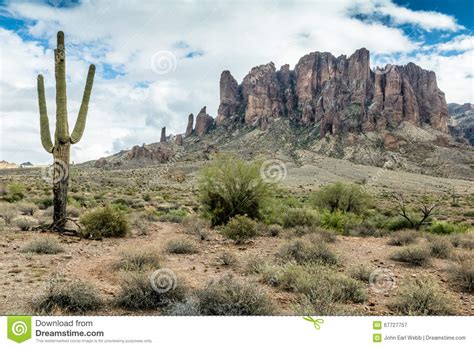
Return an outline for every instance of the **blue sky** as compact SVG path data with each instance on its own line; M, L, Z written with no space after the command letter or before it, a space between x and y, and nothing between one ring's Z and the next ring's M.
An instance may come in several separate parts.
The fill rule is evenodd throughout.
M287 1L146 1L104 0L70 1L55 0L41 1L4 1L0 2L1 69L0 92L1 147L0 159L15 162L45 163L51 159L41 148L38 133L38 117L35 78L39 72L45 76L48 110L54 127L54 70L53 52L56 32L61 29L66 33L69 113L70 124L74 122L79 106L88 65L94 63L97 69L87 129L81 143L73 147L72 158L77 162L98 158L138 144L158 141L162 125L174 134L184 132L188 113L197 113L206 104L212 117L216 115L219 99L219 77L222 70L229 69L239 82L253 66L273 61L277 67L288 62L293 67L300 57L312 51L329 51L335 55L350 54L362 46L371 50L371 65L375 67L389 63L404 64L411 61L437 73L439 87L446 93L447 102L473 102L474 1L432 0L405 1L393 0Z

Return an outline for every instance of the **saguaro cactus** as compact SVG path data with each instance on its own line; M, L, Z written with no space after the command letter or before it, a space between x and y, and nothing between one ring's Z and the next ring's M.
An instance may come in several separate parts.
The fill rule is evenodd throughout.
M54 202L53 229L60 231L64 230L67 216L66 211L69 174L70 146L80 141L84 131L86 122L88 108L93 82L95 71L95 65L90 65L81 105L73 132L69 135L67 108L66 83L66 64L65 60L66 56L64 41L64 33L60 30L57 34L57 47L54 51L55 57L56 103L56 127L54 141L54 145L51 139L45 96L43 76L38 74L37 83L40 118L40 127L41 141L43 146L46 151L53 154L54 162L54 168L52 181L53 185Z

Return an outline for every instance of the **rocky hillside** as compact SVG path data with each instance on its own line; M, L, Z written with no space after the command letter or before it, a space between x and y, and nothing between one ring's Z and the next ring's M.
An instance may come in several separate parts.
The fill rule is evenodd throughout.
M444 133L448 132L448 112L444 94L437 86L435 72L425 70L412 63L403 66L389 65L382 69L370 70L370 52L362 47L349 57L342 55L337 58L330 53L314 52L302 57L292 71L288 65L284 65L278 70L270 63L252 68L239 85L228 70L223 72L220 81L220 104L216 121L217 126L228 126L236 123L257 124L264 130L270 119L284 117L299 125L319 128L320 136L350 132L363 132L393 130L406 121L418 126L427 125Z
M469 141L471 145L474 145L474 108L473 104L467 103L461 105L454 103L450 103L448 106L448 111L450 116L449 125L449 129L450 133L455 137L464 137Z

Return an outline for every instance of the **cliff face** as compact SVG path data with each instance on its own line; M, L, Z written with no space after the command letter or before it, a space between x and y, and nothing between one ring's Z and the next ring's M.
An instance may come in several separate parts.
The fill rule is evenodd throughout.
M412 63L402 66L388 66L381 70L371 71L370 66L370 55L368 50L361 48L349 57L343 56L335 57L329 53L313 52L301 58L292 71L287 64L276 70L273 63L253 67L239 86L229 71L224 71L221 76L220 85L220 104L216 121L217 126L238 122L265 126L270 118L287 117L295 123L309 127L319 125L321 135L348 132L362 132L396 128L401 122L406 121L418 126L428 124L442 132L448 132L448 113L444 93L438 89L434 72L425 70Z

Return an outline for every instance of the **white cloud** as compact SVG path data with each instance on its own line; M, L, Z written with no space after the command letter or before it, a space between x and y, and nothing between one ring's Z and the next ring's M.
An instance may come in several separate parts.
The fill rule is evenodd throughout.
M463 51L474 50L474 36L470 35L459 35L452 40L447 42L443 43L437 45L436 48L441 51Z
M55 35L58 30L65 31L68 50L67 62L69 117L71 128L75 120L82 96L88 64L97 64L97 74L92 94L87 127L82 141L73 147L72 157L77 162L97 158L113 152L119 147L126 148L137 144L158 141L162 126L167 126L168 134L184 132L189 112L197 113L203 105L207 105L209 114L216 116L219 99L219 78L222 70L229 69L239 82L254 65L274 61L277 67L288 62L293 67L301 56L313 51L328 51L336 55L351 54L360 47L367 47L373 54L408 55L421 46L394 25L363 21L353 18L354 1L274 2L188 1L184 2L162 1L100 1L90 0L71 8L64 9L33 3L10 3L7 9L19 18L33 19L35 23L25 29L32 38L49 41L49 49L44 49L36 42L23 40L16 33L0 28L1 52L0 117L2 124L2 138L0 160L46 162L50 155L41 150L38 132L38 115L35 76L41 71L45 76L48 111L54 128L54 65L52 49L55 45ZM356 2L357 6L389 16L396 24L409 23L431 30L435 29L454 30L459 27L453 18L439 13L406 10L388 1L361 1ZM459 100L467 96L462 88L449 83L448 68L441 66L441 60L430 59L418 59L437 72L450 100ZM160 50L171 51L176 58L176 68L165 74L157 74L152 70L151 57ZM103 71L111 68L119 70L125 74L112 79L104 79ZM202 56L189 59L185 55L192 51L204 52ZM464 87L465 77L459 84Z

